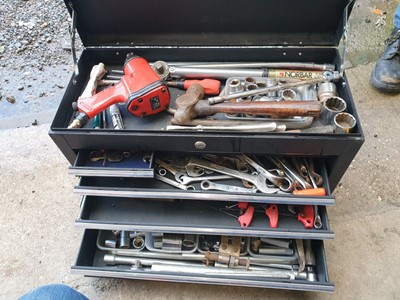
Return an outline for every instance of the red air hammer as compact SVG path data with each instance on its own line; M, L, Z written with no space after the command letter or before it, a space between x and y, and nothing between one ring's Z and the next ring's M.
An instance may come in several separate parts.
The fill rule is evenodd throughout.
M151 67L147 61L143 58L130 53L127 57L124 67L124 76L117 84L89 97L78 98L77 105L79 113L68 128L79 128L89 119L93 117L113 104L118 103L126 103L127 110L135 116L144 116L157 113L167 109L170 103L170 96L168 88Z

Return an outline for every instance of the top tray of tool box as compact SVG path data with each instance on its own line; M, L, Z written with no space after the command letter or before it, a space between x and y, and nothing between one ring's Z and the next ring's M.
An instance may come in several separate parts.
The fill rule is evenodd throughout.
M230 132L166 131L166 126L170 124L171 115L165 112L141 118L129 114L124 106L120 107L126 126L125 130L102 129L98 130L93 129L90 122L83 128L67 129L73 117L72 103L77 100L84 88L93 65L103 62L107 67L122 68L127 53L133 52L151 62L162 60L169 62L309 62L335 65L338 71L341 63L340 56L336 48L342 35L344 25L353 4L350 0L309 0L305 1L257 0L244 2L239 0L219 2L211 1L125 1L86 1L65 1L70 12L74 10L77 19L76 26L85 48L78 64L80 72L78 76L73 75L50 129L50 134L69 161L74 162L77 150L101 148L175 151L225 153L259 153L324 156L339 156L350 152L353 156L362 145L364 138L354 103L345 76L337 82L338 93L347 103L347 111L355 116L357 123L355 130L349 134ZM176 96L185 92L171 89L171 107Z

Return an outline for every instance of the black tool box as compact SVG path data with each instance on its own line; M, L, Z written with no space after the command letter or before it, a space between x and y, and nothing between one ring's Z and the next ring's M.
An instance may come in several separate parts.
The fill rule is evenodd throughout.
M77 226L85 229L77 260L72 269L73 273L92 276L261 287L316 291L334 291L328 276L323 240L333 238L325 205L334 205L332 193L365 140L343 67L343 53L339 53L338 46L343 37L343 48L346 43L347 20L354 4L352 0L328 0L284 1L280 0L222 1L150 1L69 0L65 2L84 46L83 50L51 127L49 134L71 164L70 173L82 177L74 191L82 196L81 214L76 221ZM124 106L119 106L125 126L125 130L114 130L112 126L94 130L91 119L81 128L67 129L74 117L73 102L77 101L89 79L92 66L103 62L108 70L122 69L127 55L132 52L150 62L161 60L171 63L245 63L266 62L331 64L342 76L336 83L337 93L347 104L347 112L354 116L357 124L351 133L345 134L332 133L274 132L167 131L166 126L170 124L171 115L165 112L139 118L129 114ZM183 270L188 266L153 271L136 265L132 260L126 264L105 264L104 254L134 256L138 253L104 247L104 241L98 241L103 234L117 231L146 232L146 254L150 234L194 235L198 239L213 239L207 236L242 237L244 250L243 257L257 258L257 254L252 254L248 245L263 238L282 239L296 245L296 240L310 240L315 257L315 269L316 279L288 278L282 275L257 277L230 270L220 274L209 273L196 265L191 272ZM290 194L245 193L230 191L201 190L196 184L193 191L174 188L156 179L155 156L177 155L238 155L242 153L259 157L266 155L313 159L316 171L323 177L323 186L328 194L324 196L298 196ZM289 216L280 218L278 228L271 228L263 210L271 204L286 205L318 205L322 223L322 229L306 229L295 219ZM235 219L220 212L231 202L249 202L257 208L250 227L242 228ZM100 149L132 152L132 164L113 165L109 168L104 164L94 164L89 160L91 153ZM185 92L174 88L170 88L172 108L176 98ZM147 161L133 160L134 155L150 157ZM195 254L202 253L198 242Z

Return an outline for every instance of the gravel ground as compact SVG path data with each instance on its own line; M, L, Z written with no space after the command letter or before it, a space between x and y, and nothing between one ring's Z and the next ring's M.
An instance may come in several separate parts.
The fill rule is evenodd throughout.
M71 54L69 48L69 38L68 27L70 20L63 1L41 0L0 0L0 18L1 22L0 41L0 118L9 118L56 108L62 95L64 87L67 83L72 70L71 63ZM31 123L35 124L34 118Z

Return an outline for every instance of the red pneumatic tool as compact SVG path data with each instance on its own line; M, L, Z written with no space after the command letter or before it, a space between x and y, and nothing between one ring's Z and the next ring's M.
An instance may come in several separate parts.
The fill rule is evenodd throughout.
M80 113L76 116L74 120L68 128L78 128L89 119L93 117L110 106L117 103L126 103L127 111L136 116L143 116L155 114L168 108L170 103L170 96L168 88L151 67L147 61L143 58L130 53L127 57L124 67L124 75L118 83L90 97L79 97L77 103L77 107Z

